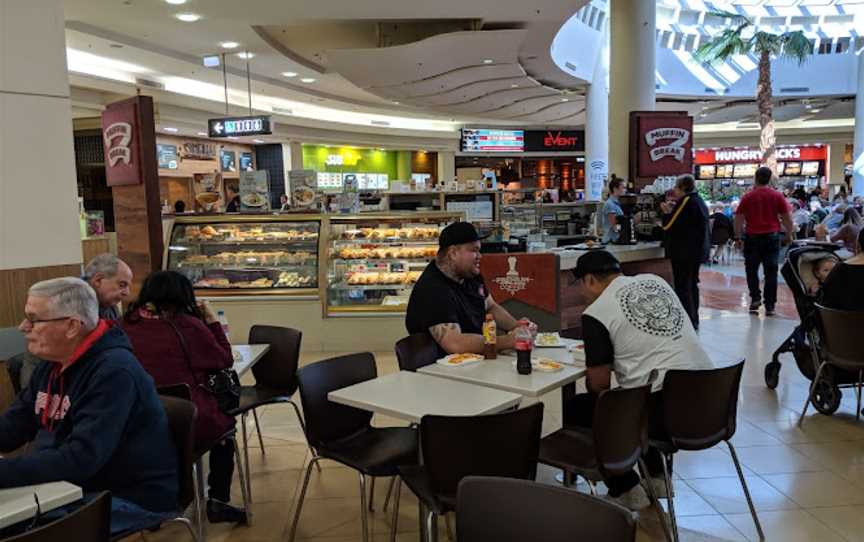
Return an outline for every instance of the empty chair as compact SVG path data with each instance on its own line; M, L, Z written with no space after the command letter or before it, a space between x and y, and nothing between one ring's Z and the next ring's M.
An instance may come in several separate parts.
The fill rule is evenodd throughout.
M436 362L440 355L439 346L429 333L415 333L401 339L396 343L395 350L398 363L400 370L416 372L418 369Z
M864 327L864 311L846 311L833 309L817 304L819 335L821 342L821 362L813 379L808 396L799 419L799 428L803 422L809 404L821 388L828 388L839 394L839 389L835 386L820 386L820 381L826 367L833 366L857 375L857 397L856 420L860 419L861 412L862 386L862 378L864 378L864 352L857 341L857 335Z
M5 542L55 542L59 540L66 542L109 542L111 538L110 534L111 500L110 493L106 491L101 493L90 502L55 521L22 534L4 539Z
M391 540L395 540L401 483L405 483L418 498L420 503L421 522L429 532L431 541L437 540L437 517L455 510L458 485L463 478L474 475L524 479L535 478L544 404L536 403L523 409L503 413L479 416L425 416L421 419L420 434L423 465L399 467L400 478L396 485L391 535Z
M313 465L324 459L329 459L359 471L360 501L362 524L362 538L364 542L369 540L367 509L367 478L395 476L399 465L408 465L417 463L417 431L409 427L375 428L370 425L373 413L328 401L328 393L333 391L376 378L377 374L374 356L370 353L359 353L329 359L305 366L298 373L299 387L305 421L306 435L310 445L318 453L307 466L288 541L294 540Z
M259 325L253 325L249 333L248 344L267 344L271 347L267 352L251 369L255 379L255 386L242 386L239 406L228 414L235 416L240 416L245 470L249 474L248 436L246 425L246 419L249 413L253 413L261 454L266 453L256 409L263 406L274 404L291 404L302 427L303 421L297 406L292 397L298 386L296 375L299 361L302 333L298 330L286 327ZM251 499L251 476L247 476L245 490Z
M744 360L725 368L706 370L669 370L665 376L663 390L663 418L668 440L651 439L650 444L661 451L664 462L664 476L667 489L669 510L674 540L679 540L674 507L670 467L673 454L679 450L695 451L708 449L721 442L727 444L760 539L764 539L764 534L753 504L735 449L730 441L736 430L737 402Z
M575 540L618 542L633 542L636 538L636 522L630 510L615 503L567 489L525 480L485 477L467 477L459 484L456 516L457 536L458 542L522 542L536 540L547 542L571 542Z

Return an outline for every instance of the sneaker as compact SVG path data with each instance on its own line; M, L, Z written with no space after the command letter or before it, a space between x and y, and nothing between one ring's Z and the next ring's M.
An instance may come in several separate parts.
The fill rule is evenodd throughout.
M752 314L756 314L758 313L761 306L761 302L752 302L749 307L749 312Z
M657 499L668 499L667 488L665 483L665 479L661 477L651 477L644 482L650 484L652 490ZM674 487L671 494L674 499Z
M650 506L651 502L644 488L641 484L638 484L626 492L616 497L608 495L605 497L609 500L627 508L632 511L638 511L646 508Z
M774 307L770 307L766 306L765 315L769 317L771 317L775 316L776 312Z
M207 502L207 507L206 509L208 521L212 524L219 523L226 523L247 524L247 519L246 510L235 507L223 502L210 498Z

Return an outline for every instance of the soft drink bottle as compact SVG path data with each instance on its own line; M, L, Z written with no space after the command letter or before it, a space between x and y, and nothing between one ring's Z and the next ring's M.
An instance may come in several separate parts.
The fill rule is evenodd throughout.
M532 371L531 356L533 348L533 337L528 326L528 322L520 322L515 334L515 347L517 354L517 373L525 375L531 374Z

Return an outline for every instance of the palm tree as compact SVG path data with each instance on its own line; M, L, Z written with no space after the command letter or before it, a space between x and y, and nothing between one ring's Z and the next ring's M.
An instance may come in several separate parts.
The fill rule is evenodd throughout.
M732 27L724 29L721 33L700 46L694 54L696 59L707 64L713 64L723 62L737 55L755 54L759 58L756 96L761 132L760 141L761 163L777 173L776 141L773 118L771 67L772 58L786 58L796 60L800 67L813 52L813 45L802 31L789 31L777 34L757 29L753 20L743 15L721 11L706 14L727 19Z

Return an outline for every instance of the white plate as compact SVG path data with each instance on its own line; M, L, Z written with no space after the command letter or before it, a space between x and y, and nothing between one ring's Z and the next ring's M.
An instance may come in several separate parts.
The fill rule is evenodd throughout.
M569 345L567 348L572 355L574 361L579 361L584 362L586 359L585 355L584 342L580 340L576 340L578 341L573 341L574 344Z
M561 348L566 346L562 341L560 336L556 331L551 333L538 333L536 339L535 337L534 346L540 348ZM541 342L541 337L546 337L549 342L545 344Z
M481 355L475 355L478 357L475 359L471 359L458 364L454 364L450 363L450 359L463 354L451 354L436 361L436 363L447 367L461 367L474 364L483 361L484 357Z
M532 371L550 373L558 372L564 369L565 364L561 362L548 358L544 358L532 358ZM548 366L549 365L540 364L541 360L551 363L557 364L557 368ZM517 365L517 361L513 361L512 365L515 369Z

